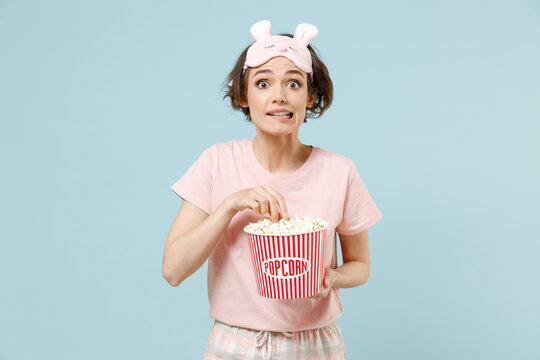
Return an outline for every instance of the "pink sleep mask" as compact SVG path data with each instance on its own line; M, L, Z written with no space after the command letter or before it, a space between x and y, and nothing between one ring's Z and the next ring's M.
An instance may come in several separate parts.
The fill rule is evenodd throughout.
M252 25L250 31L256 42L251 45L248 49L246 59L243 68L243 72L249 67L256 67L262 65L272 58L280 56L286 57L290 60L301 70L313 76L311 55L307 47L310 41L318 36L318 30L314 25L304 23L297 25L293 38L286 36L272 36L270 32L271 28L271 23L267 20L263 20Z

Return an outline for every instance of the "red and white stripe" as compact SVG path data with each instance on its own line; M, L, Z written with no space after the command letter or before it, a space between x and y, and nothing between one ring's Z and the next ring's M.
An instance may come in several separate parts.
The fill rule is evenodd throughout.
M256 276L258 293L263 297L275 299L295 299L313 296L321 292L322 288L324 249L324 244L326 236L326 228L312 233L297 235L260 235L248 234L249 238L254 270Z

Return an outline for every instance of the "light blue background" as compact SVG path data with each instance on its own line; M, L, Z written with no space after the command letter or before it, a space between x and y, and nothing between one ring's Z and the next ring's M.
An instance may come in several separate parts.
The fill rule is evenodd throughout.
M0 0L1 237L0 260L0 359L201 359L211 324L206 295L206 266L177 288L170 287L160 274L164 241L182 201L168 188L184 173L204 149L216 142L254 137L254 128L221 99L220 87L241 50L251 42L250 25L264 18L273 22L273 33L292 32L300 21L315 24L321 33L313 42L329 69L335 86L335 102L325 116L302 125L301 141L353 158L384 219L370 229L371 277L363 287L342 290L344 316L339 319L350 359L540 359L540 267L539 263L540 175L540 3L536 1L380 1L376 2L278 1L30 1Z

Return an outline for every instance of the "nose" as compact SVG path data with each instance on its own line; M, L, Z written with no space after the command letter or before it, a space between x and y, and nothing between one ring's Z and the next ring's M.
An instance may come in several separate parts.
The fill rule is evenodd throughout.
M273 97L273 103L283 103L287 101L286 99L285 92L282 86L278 86L274 88L276 89Z

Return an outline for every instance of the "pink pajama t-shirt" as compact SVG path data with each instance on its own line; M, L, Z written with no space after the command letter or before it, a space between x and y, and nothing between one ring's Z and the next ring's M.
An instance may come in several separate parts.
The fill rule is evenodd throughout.
M180 197L210 214L230 195L241 190L267 184L284 196L289 216L305 216L318 217L328 222L327 236L325 246L324 267L337 268L336 242L336 233L348 235L364 231L379 221L382 215L367 190L353 161L346 157L314 146L308 160L295 172L284 176L274 175L263 167L256 158L251 139L216 144L206 149L189 169L171 188ZM210 316L221 323L243 328L279 332L299 331L327 327L343 314L339 289L333 288L327 297L321 300L314 300L306 298L290 300L279 300L264 298L258 294L256 277L252 265L248 236L242 229L250 222L256 222L266 216L257 215L250 209L245 209L234 216L222 235L208 260L208 294L210 305Z

